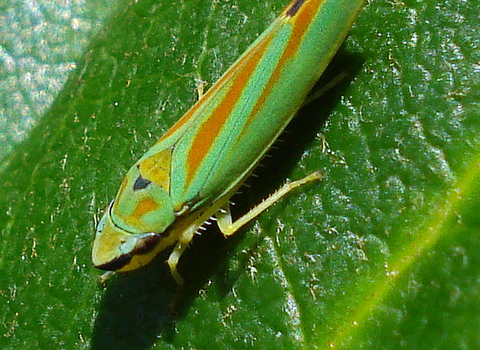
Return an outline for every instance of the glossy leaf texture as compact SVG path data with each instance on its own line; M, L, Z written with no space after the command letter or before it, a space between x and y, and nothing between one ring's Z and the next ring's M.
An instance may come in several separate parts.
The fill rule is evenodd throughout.
M0 161L5 167L11 153L19 143L26 139L32 129L50 107L65 83L70 72L74 70L78 61L94 35L102 27L105 20L115 11L116 3L108 0L92 1L77 0L60 2L51 0L33 1L10 0L0 5L0 153Z
M176 286L164 262L168 252L144 269L110 279L104 288L98 282L99 272L90 264L90 252L96 221L115 193L126 170L195 102L200 80L209 87L281 10L288 1L180 1L121 2L97 34L91 36L66 84L24 142L13 147L0 171L0 307L1 347L6 349L51 348L135 349L198 348L382 348L475 348L480 345L479 320L480 176L480 69L480 41L477 30L480 11L474 3L372 1L367 5L319 86L346 72L347 78L302 110L251 181L234 199L237 214L246 210L285 182L321 168L326 178L322 183L310 185L287 197L231 239L224 239L215 227L197 237L182 258L179 268L186 281L185 287Z

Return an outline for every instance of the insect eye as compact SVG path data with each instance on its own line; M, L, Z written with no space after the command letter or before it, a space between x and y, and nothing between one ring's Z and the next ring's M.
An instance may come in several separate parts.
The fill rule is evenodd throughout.
M152 182L145 178L143 178L140 174L133 185L133 190L135 191L139 190L144 189L150 185L151 183Z
M152 250L157 244L160 240L162 238L160 234L150 233L138 239L132 252L135 254L144 254Z

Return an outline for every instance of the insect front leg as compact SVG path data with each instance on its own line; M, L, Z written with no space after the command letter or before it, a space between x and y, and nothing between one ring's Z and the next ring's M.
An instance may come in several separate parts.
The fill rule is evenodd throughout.
M184 280L178 271L177 266L180 258L192 240L199 226L203 223L203 219L200 218L183 229L179 235L177 242L174 248L169 257L167 262L171 271L171 273L178 285L184 285Z
M167 262L169 266L171 273L177 284L182 285L184 284L184 280L180 274L179 273L177 268L178 262L181 256L187 247L189 245L178 241L175 247L169 257Z

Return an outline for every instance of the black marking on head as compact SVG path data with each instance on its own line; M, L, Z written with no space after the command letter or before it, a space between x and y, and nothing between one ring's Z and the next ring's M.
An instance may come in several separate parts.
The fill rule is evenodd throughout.
M304 4L305 0L296 0L290 7L287 12L287 16L290 17L296 16L295 15L302 6Z
M145 236L138 239L132 252L132 254L139 255L147 253L154 249L155 247L161 239L163 237L159 234L155 233L151 233L147 236Z
M133 190L135 191L139 190L144 189L150 185L151 183L151 181L145 178L143 178L140 174L133 185Z
M129 254L125 254L116 258L109 262L101 265L97 265L96 268L103 270L110 271L115 271L119 270L128 264L131 260L133 256L130 252Z

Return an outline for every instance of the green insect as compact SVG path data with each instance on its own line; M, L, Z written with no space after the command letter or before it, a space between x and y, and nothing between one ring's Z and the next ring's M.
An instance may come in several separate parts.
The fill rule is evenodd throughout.
M170 246L175 245L168 261L173 277L180 284L184 282L177 270L178 260L200 227L211 218L215 218L222 233L228 237L293 189L309 182L322 179L321 173L315 172L300 180L288 183L236 221L230 215L229 200L253 170L301 106L303 101L340 46L363 4L363 0L293 0L281 14L195 105L141 158L129 170L115 198L108 207L98 226L92 253L94 266L107 271L130 271L146 265L161 251Z

